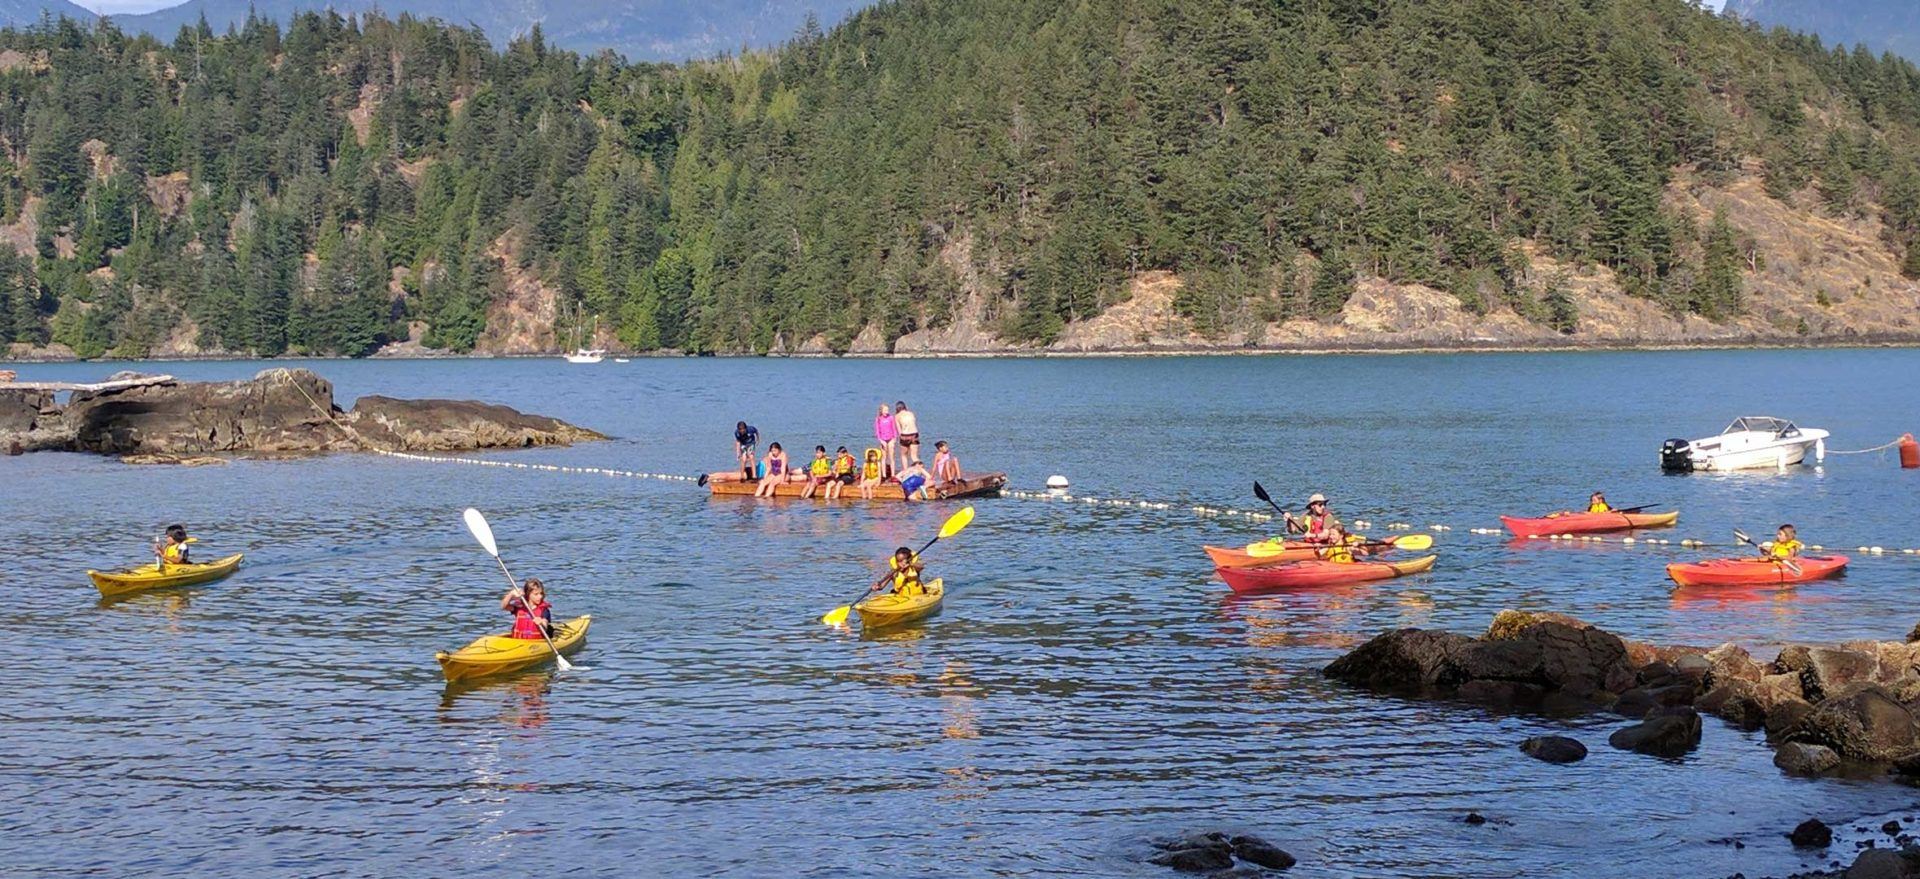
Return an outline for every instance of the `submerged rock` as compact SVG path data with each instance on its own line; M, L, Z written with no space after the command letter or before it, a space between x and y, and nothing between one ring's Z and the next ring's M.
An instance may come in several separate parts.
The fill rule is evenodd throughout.
M1226 872L1245 868L1236 868L1236 858L1256 867L1273 870L1282 870L1292 867L1296 862L1293 856L1261 838L1249 835L1230 836L1222 831L1189 834L1153 843L1162 852L1149 858L1147 862L1183 872L1203 872L1218 876L1238 874Z
M1776 752L1773 763L1788 774L1807 776L1815 775L1832 770L1840 764L1840 756L1827 746L1795 742L1784 743Z
M1787 835L1794 847L1805 848L1824 848L1830 846L1832 841L1832 829L1816 818L1810 818L1797 826Z
M1616 731L1609 738L1609 743L1613 748L1662 757L1680 757L1691 751L1701 741L1702 725L1699 715L1690 709L1678 709L1673 713L1657 713L1642 722Z
M1297 861L1291 854L1264 840L1253 836L1242 835L1234 837L1231 841L1234 857L1260 867L1276 870L1285 870L1295 865Z
M1521 751L1536 759L1551 763L1562 764L1577 762L1587 756L1587 748L1578 740L1561 736L1539 736L1526 739L1519 747Z

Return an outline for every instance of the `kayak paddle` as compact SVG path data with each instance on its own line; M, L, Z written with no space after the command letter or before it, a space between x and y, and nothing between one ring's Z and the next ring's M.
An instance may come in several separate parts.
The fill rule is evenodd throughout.
M467 508L464 512L464 519L466 526L485 551L494 558L514 589L519 590L521 585L511 574L500 555L491 529L485 517L476 508ZM543 639L553 652L560 671L568 671L576 668L558 650L544 626L539 626L536 619L536 628L541 631ZM529 616L532 616L532 608L528 607Z
M1769 552L1751 539L1748 535L1736 528L1733 532L1738 541L1754 547L1764 556L1772 556ZM1785 558L1773 559L1796 576L1802 575L1802 569L1790 560Z
M1256 480L1254 484L1254 493L1256 497L1265 502L1281 515L1286 523L1290 526L1295 523L1294 517L1288 512L1280 507L1271 497L1267 490Z
M916 558L925 552L941 539L956 535L971 523L974 517L974 507L967 506L948 518L934 538L928 541L914 556ZM822 616L821 622L827 625L839 625L845 622L852 609L852 605L872 591L870 587L844 605L835 608ZM876 587L893 575L890 571L876 582Z
M1660 504L1656 503L1632 507L1611 509L1609 512L1625 514L1636 513L1659 506L1665 506L1665 504Z

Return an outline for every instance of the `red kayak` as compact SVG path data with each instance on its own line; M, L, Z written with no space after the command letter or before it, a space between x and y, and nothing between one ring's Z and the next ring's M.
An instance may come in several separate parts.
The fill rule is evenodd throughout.
M1268 540L1247 545L1243 548L1222 547L1207 545L1202 547L1217 568L1237 568L1274 565L1278 563L1317 559L1319 551L1326 544L1295 540ZM1374 542L1386 546L1376 546L1375 551L1384 551L1392 548L1393 544L1409 535L1395 535Z
M1837 576L1843 572L1849 560L1846 556L1801 556L1791 560L1798 569L1796 573L1779 560L1753 557L1708 560L1700 562L1671 564L1666 568L1670 578L1680 586L1740 586L1797 584Z
M1401 562L1363 562L1341 563L1319 560L1307 560L1260 567L1236 568L1220 568L1216 572L1236 593L1251 593L1288 588L1340 585L1393 578L1428 571L1438 558L1432 555Z
M1517 537L1547 536L1561 534L1594 533L1671 526L1678 520L1678 512L1658 513L1653 514L1608 512L1601 513L1563 512L1537 518L1501 516L1502 523Z

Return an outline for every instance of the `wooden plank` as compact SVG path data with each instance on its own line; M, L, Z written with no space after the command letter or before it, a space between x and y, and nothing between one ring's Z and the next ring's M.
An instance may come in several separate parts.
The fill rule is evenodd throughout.
M1006 482L1005 473L964 473L961 479L937 489L936 499L953 499L997 495ZM709 480L708 489L713 496L745 497L754 495L758 487L757 482ZM875 487L873 501L906 501L905 495L898 482L887 482ZM799 498L807 485L804 478L781 483L775 490L775 498ZM846 486L838 501L864 501L857 486ZM824 500L823 494L825 489L824 485L815 492L814 499Z

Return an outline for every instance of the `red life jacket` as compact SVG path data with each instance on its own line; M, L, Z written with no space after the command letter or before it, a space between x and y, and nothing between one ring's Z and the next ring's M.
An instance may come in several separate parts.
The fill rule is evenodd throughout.
M538 640L544 637L539 621L543 619L551 621L550 604L544 600L530 612L523 601L516 600L513 606L515 620L510 636L517 639Z

